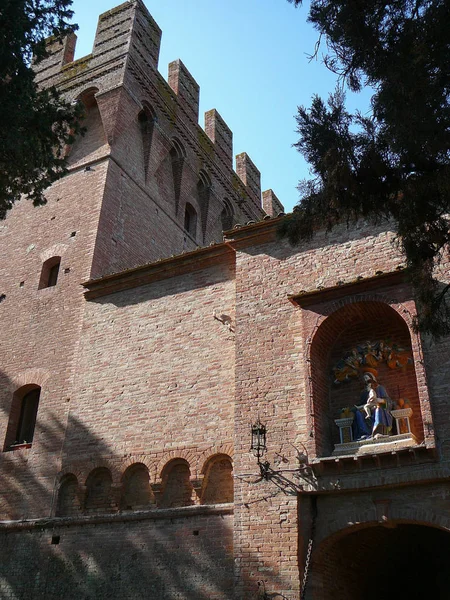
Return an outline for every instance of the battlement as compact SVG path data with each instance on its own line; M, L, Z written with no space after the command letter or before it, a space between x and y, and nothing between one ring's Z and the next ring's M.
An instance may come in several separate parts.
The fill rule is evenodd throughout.
M76 100L85 89L96 87L96 97L122 86L129 90L134 87L134 80L138 80L141 88L134 96L148 102L147 94L158 95L150 100L157 114L159 105L168 116L175 128L182 127L190 137L198 147L195 151L209 171L219 170L231 183L234 179L233 169L233 136L231 130L215 108L205 112L205 126L203 131L198 124L200 87L182 61L178 59L169 64L167 82L157 70L162 32L141 0L130 0L100 15L91 55L73 61L77 36L72 34L63 40L50 39L47 45L48 57L35 66L37 82L42 86L57 85L72 100ZM239 186L239 203L246 202L248 207L244 218L258 218L264 214L278 214L283 208L279 201L263 200L261 196L260 172L245 152L236 156L236 172L243 185ZM205 133L212 145L208 148L203 133ZM108 142L114 137L109 133ZM212 158L215 165L208 165Z

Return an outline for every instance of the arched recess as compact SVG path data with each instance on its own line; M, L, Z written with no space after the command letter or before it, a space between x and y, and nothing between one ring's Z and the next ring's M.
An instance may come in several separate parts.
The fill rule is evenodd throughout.
M85 162L95 160L104 154L105 150L108 146L106 135L104 129L102 120L95 96L99 89L93 87L82 92L77 99L83 106L84 115L81 124L84 129L84 134L77 137L70 150L68 160L69 166L73 166L80 161Z
M149 508L155 504L154 496L150 486L149 473L147 466L141 463L136 463L127 468L122 479L122 486L120 504L120 510L137 510Z
M187 201L185 206L184 223L184 227L185 231L189 233L194 239L196 238L197 228L197 213L194 207Z
M107 468L101 467L93 470L89 475L86 481L86 490L85 507L86 511L99 512L112 512L115 508L112 495L112 478L111 473Z
M22 386L14 392L11 405L4 446L4 451L12 450L15 447L23 445L31 445L34 439L39 404L41 392L41 388L38 384L31 383Z
M234 224L234 211L230 201L226 197L223 201L223 208L221 214L221 223L222 231L226 231L232 228Z
M58 492L58 498L56 512L56 516L73 516L79 514L80 510L80 495L78 481L76 475L69 473L64 475L61 480Z
M202 169L199 173L197 184L197 197L200 209L200 214L202 230L203 242L205 239L211 194L211 186L212 188L211 180L207 172Z
M316 456L329 456L339 441L339 430L334 421L339 417L343 407L352 407L359 402L364 383L362 379L363 368L359 370L357 377L350 377L347 382L336 384L332 368L354 347L363 346L368 342L385 341L405 349L408 355L412 357L412 345L409 327L399 313L386 303L376 300L349 302L329 315L318 328L312 340L309 361L311 371L312 429L314 437ZM402 398L406 398L413 411L411 427L419 442L423 441L423 426L414 361L402 368L390 368L386 361L380 361L376 368L378 382L385 387L391 399L395 402Z
M147 180L150 166L150 158L154 132L155 124L157 121L157 116L155 110L148 103L144 101L142 110L138 114L138 121L142 144L143 150L143 159L145 180Z
M450 586L450 572L448 568L448 558L450 554L450 532L427 524L393 521L387 526L376 525L350 528L325 540L314 550L309 576L306 598L317 600L361 600L395 600L411 598L420 598L447 599Z
M183 145L181 143L177 138L173 138L170 154L174 190L175 209L175 213L178 214L182 184L183 169L186 156L186 152Z
M202 471L204 477L201 494L201 504L209 504L232 503L234 498L234 493L233 470L231 458L223 453L210 458L206 463Z
M160 508L171 508L194 505L192 498L193 488L190 479L190 470L189 463L183 459L174 459L165 465L162 474L161 494L158 504Z

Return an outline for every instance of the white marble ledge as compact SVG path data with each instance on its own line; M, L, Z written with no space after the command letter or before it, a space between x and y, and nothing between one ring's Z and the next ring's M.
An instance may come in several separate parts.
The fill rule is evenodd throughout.
M369 437L363 440L359 440L345 443L336 444L333 452L333 456L350 455L363 455L387 452L391 452L419 445L416 438L411 432L397 435L385 435L377 434L373 437Z

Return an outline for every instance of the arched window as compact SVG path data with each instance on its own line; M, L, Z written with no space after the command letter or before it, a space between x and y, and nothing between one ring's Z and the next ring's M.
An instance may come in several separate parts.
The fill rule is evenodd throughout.
M190 203L186 203L184 221L184 228L192 237L196 238L197 224L197 213L194 208Z
M34 385L27 385L20 389L14 394L11 408L5 443L5 450L10 450L18 446L32 443L34 436L41 389L41 387Z
M57 282L60 268L61 257L56 256L52 257L43 263L39 284L38 289L41 289L55 286Z
M175 459L167 464L164 469L162 479L162 493L159 505L162 508L172 508L176 507L189 506L193 504L192 497L193 488L190 479L190 470L189 465L184 459Z

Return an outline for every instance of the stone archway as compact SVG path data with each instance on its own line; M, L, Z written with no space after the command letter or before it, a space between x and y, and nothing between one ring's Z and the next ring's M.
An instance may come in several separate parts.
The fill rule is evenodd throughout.
M450 560L450 533L441 529L425 525L406 523L393 523L388 527L380 525L362 528L352 528L324 541L316 550L311 570L311 575L306 596L308 600L391 600L448 599L450 587L450 571L448 567Z

